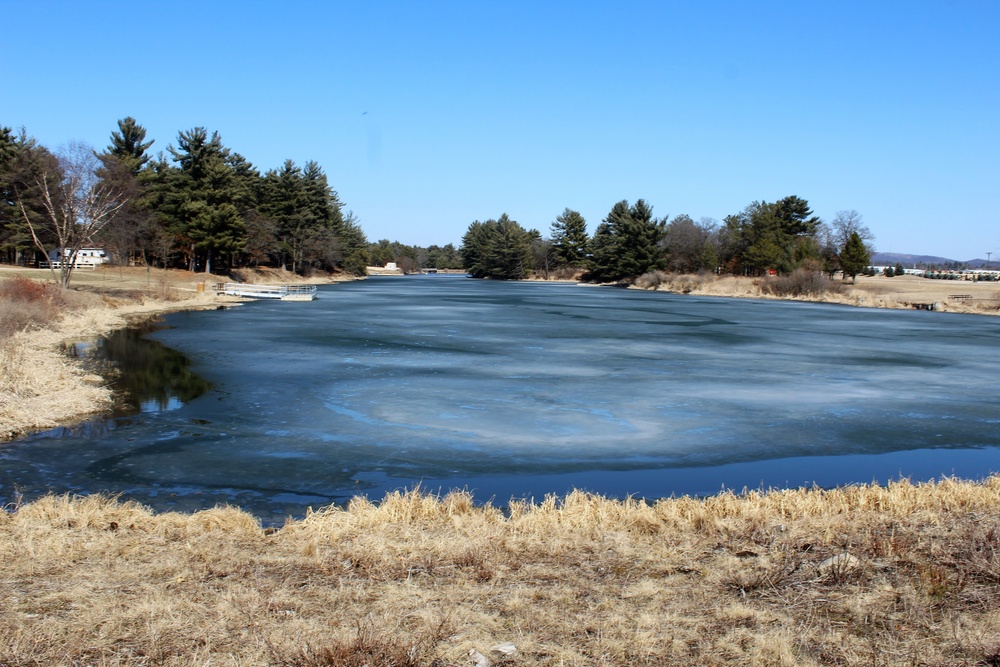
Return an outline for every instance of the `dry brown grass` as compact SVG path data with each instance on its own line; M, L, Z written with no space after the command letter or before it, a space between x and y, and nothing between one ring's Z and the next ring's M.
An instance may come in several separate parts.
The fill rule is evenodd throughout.
M129 324L130 320L180 309L213 308L222 303L232 304L240 299L215 296L210 284L227 278L183 271L106 266L94 271L76 271L69 290L58 289L49 270L0 267L0 443L25 433L74 423L111 407L112 399L101 378L88 373L61 352L63 344L89 340ZM244 270L240 278L258 282L325 282L347 279L343 276L324 276L309 280L275 269Z
M821 298L830 293L837 294L842 290L843 283L829 279L821 272L804 269L799 269L787 275L770 277L764 280L760 288L766 293L781 297L794 297Z
M743 298L783 299L822 302L873 308L912 309L915 304L938 304L941 311L973 314L1000 315L1000 294L995 283L963 281L942 281L913 276L903 276L890 278L858 276L856 284L835 282L829 283L805 281L791 277L787 280L706 274L691 275L679 274L665 274L657 279L653 276L641 283L637 282L637 287L689 294ZM967 294L971 299L953 299L954 294Z
M213 307L219 300L214 295L194 290L183 291L172 285L151 287L149 291L136 289L133 294L117 288L115 297L93 291L63 290L43 282L17 277L0 280L0 324L6 312L19 313L18 325L3 328L0 337L0 443L24 433L71 424L111 407L112 397L102 378L87 371L62 352L64 343L86 341L127 325L132 317L150 316L178 308Z
M358 498L345 509L327 508L275 531L264 530L249 516L231 507L196 513L154 515L138 505L97 497L74 499L50 496L0 516L0 665L98 664L109 665L472 665L478 653L498 665L990 665L1000 661L1000 517L1000 477L978 484L948 480L935 484L782 491L655 502L613 501L581 493L511 506L509 515L459 493L436 499L419 493L394 493L377 504ZM507 656L489 649L510 641L517 652Z

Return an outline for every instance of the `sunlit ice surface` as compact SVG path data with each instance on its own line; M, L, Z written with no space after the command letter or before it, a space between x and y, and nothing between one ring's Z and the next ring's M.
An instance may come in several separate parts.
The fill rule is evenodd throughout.
M310 303L256 302L226 311L176 313L141 340L183 360L148 358L147 365L171 369L153 384L171 384L173 393L142 399L138 414L79 430L41 434L0 448L0 495L108 491L124 494L159 509L196 509L222 502L239 504L268 520L363 494L376 498L395 488L470 489L482 501L561 494L575 487L613 496L661 497L731 488L871 482L906 476L924 479L950 474L979 478L1000 469L1000 413L994 379L1000 376L1000 320L992 317L865 309L811 303L712 298L562 284L505 283L440 276L375 279L321 288L319 300ZM150 356L127 347L128 358Z

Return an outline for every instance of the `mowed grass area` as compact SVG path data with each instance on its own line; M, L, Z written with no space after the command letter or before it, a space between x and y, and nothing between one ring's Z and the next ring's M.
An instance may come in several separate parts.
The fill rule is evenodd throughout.
M1000 477L978 483L946 479L938 483L780 491L653 502L613 501L581 493L537 503L515 503L505 512L459 493L440 498L415 492L390 494L377 504L358 498L345 509L328 508L268 531L239 509L219 508L190 515L154 514L139 506L102 497L48 497L0 514L0 665L334 665L351 666L566 665L1000 665Z

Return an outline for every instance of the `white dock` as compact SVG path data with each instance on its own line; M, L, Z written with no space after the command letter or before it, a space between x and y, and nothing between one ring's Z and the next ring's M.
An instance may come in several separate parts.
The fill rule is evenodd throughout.
M217 285L216 291L226 295L250 298L275 299L290 301L311 301L315 299L317 289L315 285L264 285L244 283L226 283Z

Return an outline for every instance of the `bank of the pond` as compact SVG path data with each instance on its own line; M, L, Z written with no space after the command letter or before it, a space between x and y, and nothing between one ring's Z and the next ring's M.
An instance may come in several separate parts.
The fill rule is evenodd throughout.
M869 308L898 309L932 309L942 312L1000 316L1000 282L935 280L914 276L901 276L889 278L884 276L858 276L856 284L835 282L830 283L834 289L818 294L805 294L798 296L784 296L771 293L767 288L767 278L703 275L669 275L655 289L660 291L718 297L791 300L846 305Z
M947 479L937 483L794 490L644 502L610 500L582 493L512 506L506 513L460 493L440 498L414 493L392 493L376 504L357 498L347 509L326 508L276 530L264 530L251 515L230 507L187 514L155 514L138 505L96 496L84 498L49 497L0 513L0 664L247 665L545 666L690 665L992 665L1000 662L1000 552L996 548L1000 527L1000 477L978 483Z
M110 410L114 399L105 379L88 371L78 360L68 357L63 350L65 345L94 339L142 320L182 310L211 309L239 304L242 300L213 294L211 284L223 278L184 271L122 267L103 267L97 271L79 270L74 273L71 291L91 297L68 305L42 326L33 326L0 340L0 443L30 433L62 426L70 426ZM242 278L265 283L327 283L339 280L328 276L304 279L282 271L268 270L247 273ZM0 266L0 281L10 278L22 278L42 282L52 282L51 271Z
M216 308L220 305L214 295L192 292L190 297L175 301L155 299L139 301L107 299L99 306L65 314L46 327L19 332L0 343L0 431L0 441L12 439L26 433L74 424L111 409L114 398L105 379L88 371L79 361L66 355L64 345L94 339L131 324L142 318L149 318L182 309Z

